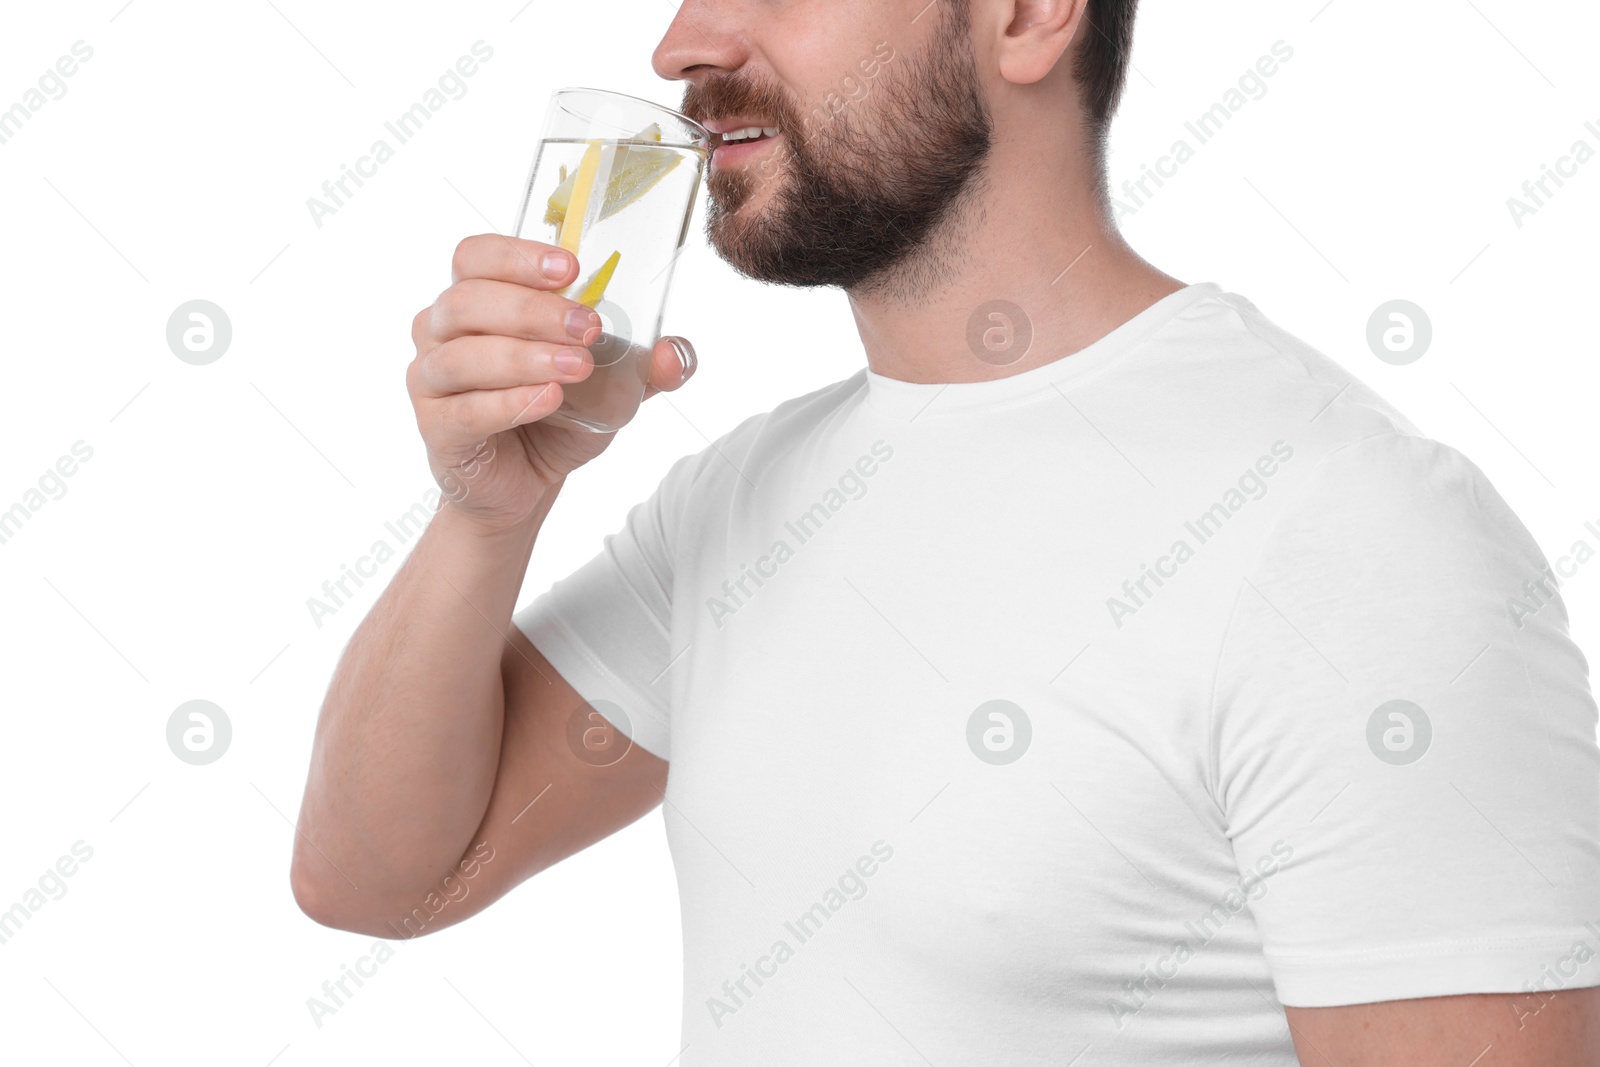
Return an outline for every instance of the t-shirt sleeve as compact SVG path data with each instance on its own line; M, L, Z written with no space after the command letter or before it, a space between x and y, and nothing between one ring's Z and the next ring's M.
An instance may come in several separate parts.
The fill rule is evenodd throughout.
M1481 470L1453 448L1419 436L1388 432L1343 445L1323 457L1280 516L1240 586L1219 659L1212 709L1214 785L1282 1004L1324 1006L1465 993L1526 992L1600 985L1600 749L1585 657L1570 637L1557 572Z
M599 553L513 614L513 623L563 676L584 701L642 748L663 759L668 759L671 710L667 670L671 662L672 595L677 520L684 510L701 454L688 454L676 461L649 497L631 508L619 530L605 536Z

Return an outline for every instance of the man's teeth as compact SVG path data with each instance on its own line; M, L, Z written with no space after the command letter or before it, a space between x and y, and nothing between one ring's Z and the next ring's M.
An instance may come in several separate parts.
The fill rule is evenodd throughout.
M750 127L727 132L721 135L724 142L731 142L747 140L763 136L770 137L775 137L779 131L777 127Z

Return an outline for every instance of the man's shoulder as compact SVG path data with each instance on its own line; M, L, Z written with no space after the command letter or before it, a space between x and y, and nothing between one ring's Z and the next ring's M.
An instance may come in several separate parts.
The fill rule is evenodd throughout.
M1347 346L1340 349L1341 361L1272 320L1245 297L1213 287L1213 291L1196 301L1152 341L1151 353L1157 357L1146 362L1149 373L1162 376L1167 386L1158 393L1214 425L1226 424L1245 428L1272 423L1293 422L1312 429L1331 446L1385 431L1416 435L1419 431L1409 418L1358 374L1362 354Z
M1480 541L1508 542L1527 559L1536 553L1524 530L1484 471L1458 449L1429 435L1350 368L1372 357L1361 337L1336 360L1270 319L1244 297L1216 290L1190 306L1169 329L1150 339L1153 346L1122 385L1131 389L1122 410L1137 411L1138 426L1130 438L1159 440L1162 467L1184 474L1183 484L1220 484L1221 474L1244 468L1252 457L1271 457L1260 462L1267 502L1250 508L1260 520L1260 535L1277 528L1279 545L1292 530L1301 551L1330 540L1354 542L1353 551L1370 551L1377 542L1411 539L1414 544L1471 530Z
M1368 452L1383 439L1393 448L1415 448L1424 443L1437 447L1408 416L1359 376L1360 356L1350 349L1337 360L1269 318L1246 298L1209 285L1210 290L1145 342L1143 355L1117 383L1130 397L1123 410L1137 412L1135 434L1168 443L1173 465L1200 473L1214 463L1231 464L1239 453L1259 454L1278 442L1277 452L1293 451L1295 471L1308 472L1333 454L1366 440ZM1414 463L1396 474L1419 470Z

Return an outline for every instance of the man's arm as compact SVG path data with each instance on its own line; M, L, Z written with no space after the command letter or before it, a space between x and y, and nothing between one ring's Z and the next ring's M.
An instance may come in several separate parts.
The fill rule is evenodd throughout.
M1600 986L1576 989L1517 994L1477 994L1423 998L1333 1007L1285 1008L1301 1067L1593 1067L1600 1064Z
M583 701L512 625L512 610L538 533L568 474L599 455L614 437L544 423L563 401L562 383L581 382L594 368L586 348L602 331L594 310L555 293L579 273L576 259L564 248L488 233L463 239L452 258L452 285L411 322L416 353L405 378L433 475L447 499L345 649L321 709L291 865L291 889L303 911L326 925L387 937L431 932L481 909L523 879L637 818L658 801L666 764L641 749L604 768L591 766L564 745L568 721ZM664 336L652 351L645 398L683 385L694 363Z
M487 537L459 520L447 502L350 642L324 703L296 839L290 882L301 909L324 925L387 938L432 933L481 910L525 879L639 818L660 802L668 764L635 745L608 767L583 760L568 744L568 721L584 701L510 621L513 604L547 500L528 529ZM607 729L599 719L589 729Z

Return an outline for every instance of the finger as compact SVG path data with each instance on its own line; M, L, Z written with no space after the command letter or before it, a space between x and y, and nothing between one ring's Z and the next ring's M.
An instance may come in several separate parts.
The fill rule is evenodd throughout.
M436 398L477 390L496 390L543 383L548 381L573 382L585 379L593 371L593 358L584 347L531 341L496 335L459 337L433 349L415 360L410 383L414 395L424 398ZM577 362L570 366L560 360L569 356Z
M659 340L652 352L651 370L645 394L646 399L656 393L676 390L692 376L697 366L697 359L693 346L684 338L667 335Z
M467 335L497 335L555 343L593 344L600 336L603 321L594 310L573 300L508 282L470 277L453 285L434 302L429 333L436 344Z
M463 239L457 246L452 258L452 282L458 282L470 278L493 279L541 289L556 289L568 284L577 273L576 256L558 246L497 234L478 234ZM545 264L548 256L555 267Z
M430 305L417 313L412 320L411 331L411 338L416 349L420 354L432 347L435 343L431 336L433 313L433 307Z
M474 447L492 435L541 419L558 408L562 400L561 386L557 382L497 390L484 390L458 394L432 400L418 407L418 421L424 437L437 454L449 456Z

